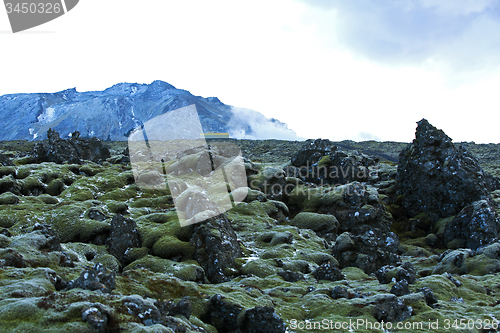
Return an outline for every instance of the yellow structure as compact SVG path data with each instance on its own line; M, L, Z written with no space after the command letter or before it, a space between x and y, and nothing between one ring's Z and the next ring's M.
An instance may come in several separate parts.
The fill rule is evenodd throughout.
M202 138L209 139L228 139L229 137L229 133L220 133L212 132L209 132L205 133L201 133L200 137Z

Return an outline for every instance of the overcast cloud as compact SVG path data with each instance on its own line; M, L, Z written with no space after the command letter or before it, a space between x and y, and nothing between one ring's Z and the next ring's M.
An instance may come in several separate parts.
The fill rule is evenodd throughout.
M0 94L27 92L54 92L75 87L78 91L101 90L120 82L150 83L155 80L162 80L203 97L216 96L224 103L239 108L254 110L283 122L300 137L361 140L412 141L417 121L426 118L456 141L499 142L500 104L497 99L500 79L500 0L258 0L246 1L224 0L104 0L85 0L64 16L26 32L10 34L6 12L0 12L0 40L2 44ZM275 131L272 122L262 126L259 136L277 135L294 138L285 128ZM252 112L239 112L241 116L263 124Z
M333 48L341 45L367 58L388 64L421 64L431 60L438 61L452 66L454 70L462 71L479 70L485 67L500 65L500 2L496 0L467 0L463 1L449 0L361 0L353 1L331 0L303 0L302 2L316 8L325 16L332 18L323 20L317 28L323 32L323 39Z

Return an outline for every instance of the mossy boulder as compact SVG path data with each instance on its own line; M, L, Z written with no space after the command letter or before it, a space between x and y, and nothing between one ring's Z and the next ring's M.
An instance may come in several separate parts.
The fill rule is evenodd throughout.
M45 214L45 222L49 224L63 242L78 241L83 242L90 241L99 235L106 234L110 231L110 226L108 222L104 221L98 221L83 217L85 212L92 204L92 202L84 202L79 205L77 204L60 206L46 213Z
M15 175L16 171L16 168L12 166L0 166L0 178L7 175Z
M55 179L51 181L46 188L46 192L51 195L53 196L57 196L61 194L64 190L66 187L64 181L61 179Z
M290 225L292 225L302 229L310 229L314 231L319 234L332 233L336 235L340 226L339 223L334 215L326 214L320 214L309 212L301 212L294 217L290 222Z
M182 241L172 235L167 235L162 237L156 241L152 248L152 254L162 258L169 259L176 258L189 259L193 257L195 250L193 246L188 242Z
M277 266L276 260L272 259L262 259L258 259L252 260L247 263L242 267L241 272L244 274L251 274L259 277L264 278L268 276L276 274L280 270Z
M204 282L205 278L203 269L194 261L178 262L150 255L146 255L127 266L124 270L124 272L136 269L139 267L145 268L153 272L168 274L170 274L182 280Z
M0 195L0 205L14 205L18 203L19 203L20 200L18 196L10 192L6 192Z

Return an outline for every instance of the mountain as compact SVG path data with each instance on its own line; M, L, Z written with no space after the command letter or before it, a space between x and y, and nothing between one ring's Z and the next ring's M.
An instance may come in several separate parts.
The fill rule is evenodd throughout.
M296 137L295 133L287 128L285 124L273 119L269 119L255 111L238 109L224 104L216 97L205 98L192 95L189 91L178 89L164 81L155 81L150 84L120 83L101 91L79 92L74 88L54 93L13 94L0 96L0 119L2 119L3 129L0 133L0 140L45 140L48 128L56 129L62 138L69 137L74 130L80 132L81 137L98 137L104 140L120 141L125 140L134 128L159 115L195 103L204 132L229 132L232 137L258 138L258 131L265 125L276 129L290 139ZM274 138L284 138L282 134Z

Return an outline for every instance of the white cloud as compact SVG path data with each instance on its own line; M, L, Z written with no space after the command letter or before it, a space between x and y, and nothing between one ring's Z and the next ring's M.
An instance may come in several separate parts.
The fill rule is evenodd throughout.
M230 137L240 139L269 139L292 140L303 140L303 138L299 138L295 132L287 127L287 125L275 119L271 119L267 118L260 113L253 110L235 107L232 107L233 116L228 123L228 127L230 128ZM246 126L247 123L250 126Z

